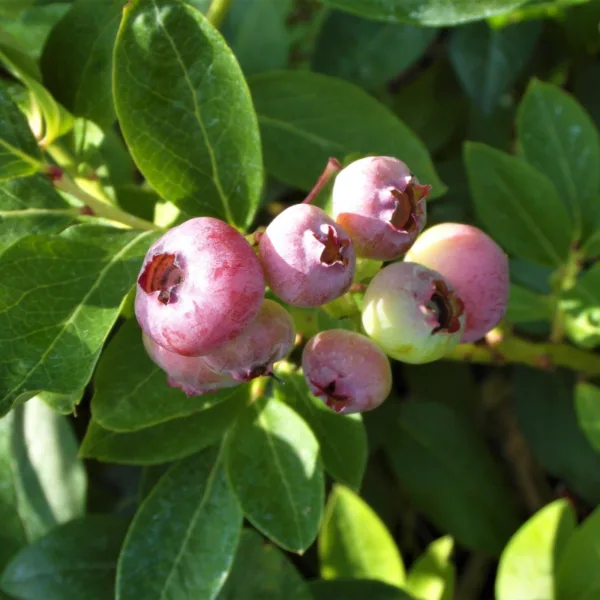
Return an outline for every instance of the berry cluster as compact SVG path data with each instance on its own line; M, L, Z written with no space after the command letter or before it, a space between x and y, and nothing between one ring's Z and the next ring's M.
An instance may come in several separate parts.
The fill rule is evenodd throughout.
M388 356L410 363L437 361L459 343L479 340L499 322L506 308L508 292L508 264L503 252L488 236L475 227L451 223L434 226L421 234L426 224L426 200L431 186L421 185L402 161L389 157L369 157L352 162L337 175L332 192L332 215L307 202L283 210L259 237L256 251L238 231L220 220L207 217L194 218L168 231L148 249L138 280L135 308L149 357L167 373L169 385L181 388L187 395L198 395L232 386L272 372L274 363L291 352L296 338L292 317L279 303L264 298L266 285L286 304L299 307L319 307L347 294L354 280L356 257L394 262L382 268L367 285L362 306L362 326L367 335L341 330L323 331L309 340L303 351L302 368L311 392L338 413L369 411L382 403L391 391L391 369Z

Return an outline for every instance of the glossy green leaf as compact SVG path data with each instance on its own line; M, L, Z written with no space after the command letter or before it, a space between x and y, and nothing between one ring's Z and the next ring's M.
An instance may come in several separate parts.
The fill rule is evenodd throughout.
M242 533L233 566L230 574L221 592L218 596L218 600L313 600L306 583L287 558L276 546L266 543L254 530L244 529Z
M41 84L41 76L36 62L28 55L17 48L5 43L0 40L0 61L11 74L27 87L30 93L32 103L35 108L34 112L43 117L43 121L39 124L36 134L42 147L46 147L59 137L69 131L73 123L73 117L64 107L57 102L46 88Z
M75 217L77 209L70 207L55 190L47 178L40 173L28 176L0 181L0 252L21 237L44 233L57 233L68 225Z
M578 423L592 446L600 453L600 388L592 384L583 382L578 384L575 389L575 404Z
M325 4L343 10L354 13L364 18L390 22L400 22L405 21L414 22L429 26L434 25L440 26L453 25L469 21L478 20L509 11L525 3L528 0L454 0L450 3L446 0L325 0Z
M26 176L34 173L40 168L40 152L25 118L4 89L0 88L0 121L1 125L0 136L0 180Z
M91 421L80 449L80 455L86 458L94 458L100 461L140 465L158 464L183 458L217 442L232 424L247 402L248 392L245 387L239 389L227 399L206 410L182 417L173 419L136 431L121 433L104 429L96 421Z
M473 201L478 216L486 228L504 249L517 257L541 264L557 267L563 263L568 255L573 228L568 212L549 179L521 160L479 143L466 143L465 148L465 159Z
M72 521L57 528L44 537L25 548L9 563L0 580L0 587L7 593L23 600L78 600L92 597L96 600L113 600L115 575L117 560L127 525L125 519L104 515L95 515Z
M559 599L593 600L599 597L600 589L600 557L598 553L598 539L600 535L600 509L597 508L574 532L566 542L558 561L556 572L556 594Z
M568 541L575 529L577 522L575 511L568 501L560 499L546 506L529 519L515 534L508 543L501 557L496 578L496 600L513 600L518 597L523 600L555 599L556 575L556 567Z
M293 0L238 0L232 3L222 28L223 34L246 75L250 75L266 71L287 67L293 39L287 20L293 9Z
M309 392L306 382L302 374L285 372L283 367L277 370L277 375L285 383L275 387L275 397L291 406L309 425L318 441L325 469L333 478L355 490L359 490L365 470L368 452L366 432L360 414L340 415L335 413Z
M42 390L68 394L82 389L88 382L103 345L118 315L121 303L140 267L143 258L156 233L127 231L93 225L82 225L70 228L60 236L52 237L32 236L22 238L0 254L0 271L4 274L0 286L0 306L6 307L0 314L0 415L5 414L21 394L33 395Z
M77 405L81 402L84 391L83 389L79 390L76 390L67 394L54 393L50 392L40 392L37 397L59 414L68 415L75 413Z
M19 500L19 511L30 541L43 536L59 524L84 516L86 505L87 479L83 463L77 458L78 442L71 426L66 417L56 413L39 398L33 398L24 405L16 408L11 435L11 442L14 465L14 478Z
M458 28L452 32L449 48L449 57L458 76L467 94L484 114L490 115L497 106L503 94L509 90L527 63L538 41L542 28L540 22L533 21L512 25L495 30L485 22L475 23Z
M412 565L407 577L405 588L416 600L452 600L454 596L454 589L456 573L450 558L454 545L452 538L446 536L431 543L423 554Z
M569 208L575 224L579 228L584 227L587 232L593 229L592 223L600 217L600 212L597 206L597 198L600 191L600 144L597 130L593 121L581 106L572 96L553 85L534 80L529 87L520 105L517 123L519 140L527 161L553 182L561 199Z
M157 425L170 419L181 417L206 409L238 394L237 388L231 388L197 397L188 397L180 389L167 386L167 374L150 360L143 346L141 329L135 319L130 319L121 328L109 344L98 365L92 402L92 414L95 421L105 429L121 432L133 431Z
M35 5L25 10L15 18L4 18L0 19L0 29L8 34L16 40L34 56L37 57L41 54L44 44L51 30L54 26L68 10L70 4L63 2L40 6ZM24 0L15 0L22 4Z
M356 153L392 155L405 161L422 182L434 185L433 198L440 195L446 190L435 171L425 146L391 111L361 89L341 80L307 71L278 71L251 77L249 81L261 129L266 169L279 180L305 190L311 189L324 168L329 157L336 157L341 160L348 155Z
M24 10L29 6L35 2L35 0L0 0L0 15L8 17L14 17Z
M314 600L362 600L415 600L408 593L396 587L379 581L361 580L352 579L346 580L338 580L320 581L315 581L310 584L310 590Z
M239 65L220 35L198 11L178 0L133 0L126 5L115 49L114 80L114 99L121 127L136 164L153 187L164 197L190 213L217 217L241 227L250 225L258 205L262 184L262 159L258 127L250 96Z
M378 580L401 587L406 577L402 558L390 533L373 510L362 499L349 489L337 484L331 493L327 504L319 537L319 553L321 576L325 579L340 579L349 578Z
M471 424L448 407L434 402L405 402L400 406L398 419L387 444L388 453L397 476L415 508L422 512L440 529L447 532L463 545L491 555L499 555L506 542L519 525L520 516L504 475L488 449Z
M590 349L600 345L600 264L595 264L580 277L573 288L563 293L559 306L566 316L565 328L568 336L579 346Z
M412 25L383 23L366 20L344 12L331 11L320 31L312 61L312 67L315 71L347 80L366 89L374 89L383 85L416 62L438 34L435 28L424 29ZM392 53L389 48L395 48Z
M8 561L19 549L27 544L25 525L21 517L14 473L14 462L11 443L14 415L10 414L0 420L0 572Z
M596 452L579 426L573 399L574 381L572 375L563 372L547 373L537 370L520 367L515 372L515 407L519 425L530 447L539 463L552 475L564 481L567 488L594 505L600 502L600 453Z
M101 126L109 126L115 119L115 112L112 99L112 54L124 3L120 0L77 0L53 29L45 45L40 64L44 83L56 99L75 115L86 118Z
M549 298L531 291L524 287L515 284L511 284L510 289L509 303L507 310L507 316L508 320L514 323L529 322L543 320L551 320L552 316L552 310Z
M284 549L295 552L304 552L316 538L322 514L324 494L324 480L318 442L306 423L287 405L273 398L264 397L252 403L242 414L227 434L226 457L228 475L247 519L262 532Z
M118 563L116 600L125 600L143 598L149 600L168 598L200 598L209 600L217 595L231 567L241 531L242 514L236 499L228 484L220 449L213 448L178 462L164 475L140 507L129 529Z

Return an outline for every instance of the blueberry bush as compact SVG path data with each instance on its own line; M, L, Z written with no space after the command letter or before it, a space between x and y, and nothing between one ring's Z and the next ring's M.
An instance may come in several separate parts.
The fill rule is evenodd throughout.
M598 600L600 596L600 121L600 0L0 0L0 600Z

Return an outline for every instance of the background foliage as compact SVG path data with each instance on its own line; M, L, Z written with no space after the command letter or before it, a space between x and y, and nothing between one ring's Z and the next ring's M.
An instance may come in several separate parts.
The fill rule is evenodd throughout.
M591 600L600 597L600 359L600 63L600 0L128 0L0 0L0 515L0 599L289 600L353 599L392 600ZM310 395L293 361L278 365L280 383L263 380L195 399L167 386L163 373L146 357L132 307L133 285L145 252L161 230L198 214L220 217L248 234L310 189L331 155L345 162L365 154L389 154L406 161L422 182L433 184L428 222L457 221L482 226L509 254L512 286L507 318L487 343L459 346L445 361L417 367L393 363L394 391L382 408L364 415L338 416ZM304 339L327 327L355 328L354 322L324 309L293 309L296 327ZM61 179L52 178L50 164L65 171Z

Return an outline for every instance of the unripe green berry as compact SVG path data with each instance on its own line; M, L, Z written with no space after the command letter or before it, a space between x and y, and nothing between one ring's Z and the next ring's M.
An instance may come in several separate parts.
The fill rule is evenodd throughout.
M465 323L464 306L454 289L439 273L414 263L403 262L389 265L383 269L373 278L366 291L363 304L362 321L365 331L389 356L408 363L420 364L434 361L443 357L459 342Z

